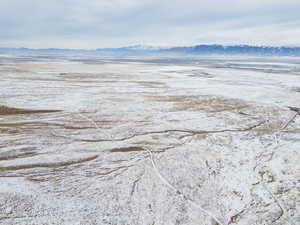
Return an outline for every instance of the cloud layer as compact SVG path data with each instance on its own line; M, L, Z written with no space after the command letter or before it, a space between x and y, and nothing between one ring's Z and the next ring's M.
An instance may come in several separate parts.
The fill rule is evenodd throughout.
M81 48L116 47L137 44L164 45L172 46L177 45L190 45L202 43L237 44L276 45L300 45L300 14L300 0L209 0L125 0L91 0L87 1L77 0L53 0L49 1L31 0L22 1L18 0L1 0L0 15L0 46L47 48L50 47Z

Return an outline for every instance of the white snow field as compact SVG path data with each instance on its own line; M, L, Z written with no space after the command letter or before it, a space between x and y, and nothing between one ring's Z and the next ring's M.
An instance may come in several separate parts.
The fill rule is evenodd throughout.
M118 59L93 56L50 56L0 56L0 225L9 225L155 225L300 225L300 114L297 110L300 106L300 58L213 57L188 59L122 58Z

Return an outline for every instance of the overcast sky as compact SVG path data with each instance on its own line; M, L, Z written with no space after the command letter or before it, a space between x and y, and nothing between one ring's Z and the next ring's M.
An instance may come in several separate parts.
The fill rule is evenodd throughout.
M118 47L139 44L169 46L176 46L200 44L236 44L269 45L278 46L282 45L295 46L300 46L300 0L0 0L0 47L21 47L44 48L54 47L65 48L87 48Z

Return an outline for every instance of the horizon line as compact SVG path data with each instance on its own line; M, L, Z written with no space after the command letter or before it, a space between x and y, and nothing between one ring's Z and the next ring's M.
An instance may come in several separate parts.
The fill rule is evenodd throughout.
M295 46L283 45L275 46L277 45L261 45L241 44L218 44L214 43L216 44L202 44L186 45L170 46L156 45L152 45L144 44L146 45L140 44L136 44L120 47L107 47L87 48L69 48L57 47L43 48L39 48L23 47L25 46L19 47L1 47L0 45L0 49L16 49L22 50L20 49L29 50L74 50L89 51L93 51L109 49L123 49L137 47L143 47L168 49L177 48L189 48L199 46L212 46L233 47L250 47L271 48L300 48L300 45ZM133 49L136 50L144 50L142 49ZM152 49L155 50L160 50L158 49ZM148 49L143 49L146 50Z

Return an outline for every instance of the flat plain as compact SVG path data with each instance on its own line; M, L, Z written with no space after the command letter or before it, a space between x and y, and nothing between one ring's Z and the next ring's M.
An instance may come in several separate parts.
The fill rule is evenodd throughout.
M202 57L186 59L174 58L136 57L116 58L95 56L47 55L0 55L0 224L31 225L51 224L82 225L110 224L115 225L226 225L232 224L243 225L295 225L300 223L300 110L300 58L284 57Z

